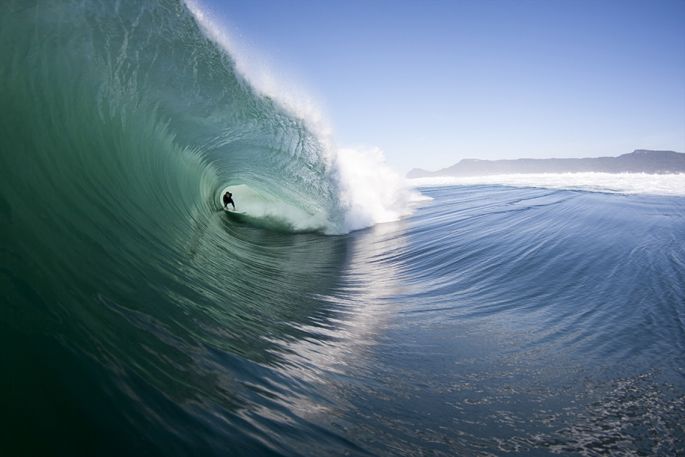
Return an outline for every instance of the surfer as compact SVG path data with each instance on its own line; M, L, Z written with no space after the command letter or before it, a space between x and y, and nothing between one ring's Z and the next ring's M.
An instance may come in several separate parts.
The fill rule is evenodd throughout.
M229 203L233 206L233 210L235 211L235 206L234 202L232 198L232 194L231 193L227 191L223 196L223 204L225 209L229 209L227 207Z

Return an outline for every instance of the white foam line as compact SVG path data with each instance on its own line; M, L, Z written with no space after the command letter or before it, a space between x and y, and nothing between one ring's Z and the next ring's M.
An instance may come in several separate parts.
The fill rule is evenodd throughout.
M590 172L582 173L552 173L530 174L512 174L470 177L435 177L410 179L410 182L415 186L420 187L474 185L504 185L516 187L538 187L556 189L564 189L627 194L668 195L685 195L685 174L661 174L627 173L617 174Z

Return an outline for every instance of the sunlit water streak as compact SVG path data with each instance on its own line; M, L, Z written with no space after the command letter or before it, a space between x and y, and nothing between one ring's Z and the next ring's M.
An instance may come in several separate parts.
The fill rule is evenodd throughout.
M435 455L474 454L545 455L550 452L672 455L683 450L684 299L683 199L678 197L627 196L569 191L479 186L423 189L432 199L408 219L336 238L314 234L281 234L236 223L219 214L205 230L239 245L237 269L225 273L239 281L213 288L193 278L193 262L177 271L189 285L184 291L163 278L149 278L151 290L113 297L101 288L98 315L71 315L66 327L42 316L43 328L28 328L22 319L15 319L3 334L4 345L22 348L4 362L18 373L6 411L39 411L30 421L14 423L19 432L42 430L54 450L111 454L134 449L155 454L272 454L336 454L409 455L429 450ZM195 244L194 263L218 248L207 233ZM46 450L35 443L23 449Z

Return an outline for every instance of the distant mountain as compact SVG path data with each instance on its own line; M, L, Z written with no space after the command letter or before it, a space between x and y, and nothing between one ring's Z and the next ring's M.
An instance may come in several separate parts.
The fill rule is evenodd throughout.
M464 159L452 166L433 172L415 168L409 171L407 177L412 178L442 176L453 176L457 177L478 176L505 174L591 172L620 173L639 173L662 174L685 173L685 153L671 151L643 150L636 150L630 153L615 157L552 159L481 160L475 159Z

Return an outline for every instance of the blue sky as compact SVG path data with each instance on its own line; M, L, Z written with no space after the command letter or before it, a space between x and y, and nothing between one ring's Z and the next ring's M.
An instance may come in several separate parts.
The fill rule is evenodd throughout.
M403 173L413 167L433 169L449 166L462 158L585 157L622 154L637 148L674 149L685 153L685 1L615 1L604 0L492 1L255 1L198 0L240 47L266 63L276 78L301 87L317 101L333 128L335 140L341 146L378 146L384 150L388 163Z

